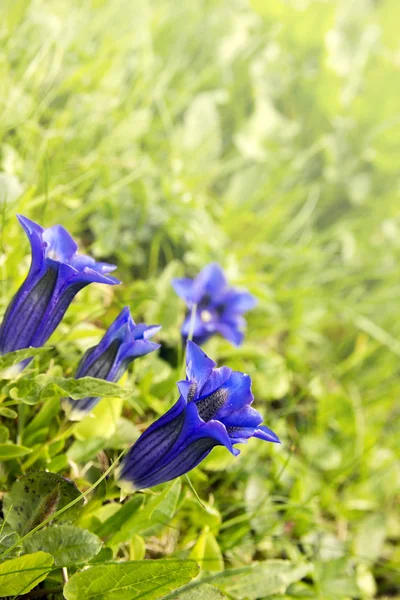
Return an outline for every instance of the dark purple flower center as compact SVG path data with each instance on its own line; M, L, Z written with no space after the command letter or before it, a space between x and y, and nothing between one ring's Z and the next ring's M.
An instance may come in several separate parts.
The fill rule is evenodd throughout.
M214 392L210 395L196 402L196 406L201 419L206 422L210 421L224 404L226 400L228 393L226 389L220 388Z
M196 393L197 387L197 383L193 382L192 382L189 389L187 398L187 402L191 402L193 400Z
M201 299L198 304L198 309L201 310L205 309L210 305L212 298L209 294L204 294L204 295Z
M213 304L213 297L209 294L205 294L201 299L198 304L198 309L200 314L205 311L209 311L211 309L215 316L219 318L223 315L226 307L224 303L217 304ZM211 314L210 312L210 316L212 316Z

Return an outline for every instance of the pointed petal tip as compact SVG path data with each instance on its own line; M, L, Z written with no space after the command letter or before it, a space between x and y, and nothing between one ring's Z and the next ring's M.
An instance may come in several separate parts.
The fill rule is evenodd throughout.
M185 401L187 403L187 399L191 385L190 381L184 380L182 380L177 382L177 384L176 384L181 395Z
M193 280L188 278L173 278L171 281L171 285L177 295L183 299L188 303L191 299L191 295L193 284Z
M118 315L115 320L115 322L121 323L121 324L130 322L130 323L134 328L136 325L130 311L130 307L128 306L124 306Z
M145 339L149 339L151 337L155 334L159 332L162 327L161 325L147 325L144 334Z
M186 369L187 377L191 380L195 380L202 386L208 378L217 364L205 354L205 353L197 344L190 340L186 341Z
M281 442L278 436L271 430L268 427L259 425L255 431L254 436L255 437L263 440L266 441L274 443L281 444Z
M101 272L94 269L90 267L85 267L81 272L77 271L77 276L83 280L87 279L89 282L98 283L103 283L111 285L118 285L122 283L122 281L113 276L108 274L108 272Z
M16 213L16 216L20 224L28 235L35 231L41 234L44 230L44 228L40 226L40 225L28 218L23 215Z

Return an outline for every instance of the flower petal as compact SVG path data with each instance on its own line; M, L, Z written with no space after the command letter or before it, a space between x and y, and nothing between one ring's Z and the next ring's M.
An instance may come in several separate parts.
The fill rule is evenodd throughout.
M219 321L215 326L216 330L225 338L229 341L236 346L240 346L242 344L244 337L244 333L239 329L237 324L233 322L227 321Z
M41 323L38 327L32 340L30 345L37 347L43 345L52 334L62 319L69 306L76 295L84 286L81 282L73 285L66 286L62 294L58 296L56 290L53 296ZM57 288L59 284L60 274L59 272Z
M60 269L68 269L70 274L68 283L76 284L82 283L85 285L92 283L101 283L111 285L116 285L121 283L121 281L114 277L110 275L108 275L108 271L101 272L100 270L95 269L85 266L82 271L77 271L75 268L65 264L66 263L60 263ZM72 274L72 268L74 268L74 272Z
M70 398L65 398L61 400L61 405L67 416L68 420L73 421L79 421L83 419L99 402L100 398L96 397L88 397L83 399L75 401Z
M0 352L5 353L35 345L35 337L38 330L43 323L44 318L57 281L57 269L48 269L32 288L25 294L22 290L22 294L17 293L8 310L3 321L0 332Z
M241 427L252 428L254 432L254 430L261 424L263 419L259 412L250 406L245 405L238 410L229 414L224 417L218 417L221 421L226 427Z
M193 280L188 278L174 278L171 283L174 290L178 296L185 300L186 303L190 306L192 302L192 296Z
M69 261L69 262L76 270L81 272L84 271L96 272L96 273L104 275L109 273L115 270L118 266L103 262L97 262L91 257L86 255L78 254L74 254Z
M239 291L233 288L226 292L221 300L227 305L227 310L231 312L243 313L248 311L252 309L257 305L257 301L255 297L248 292L244 291Z
M145 340L134 340L133 342L129 341L121 345L120 350L118 356L118 361L124 361L128 359L133 359L139 357L144 356L160 348L160 344L159 344Z
M195 402L189 402L186 407L185 416L185 420L180 434L171 450L171 456L183 452L183 448L187 444L186 440L190 439L191 441L206 437L212 437L217 445L224 445L232 454L237 455L233 447L225 426L217 420L211 420L205 423L199 416L197 407Z
M150 338L162 328L158 325L147 325L143 323L139 323L141 324L136 325L133 331L134 338L137 340L142 339L147 340Z
M265 441L277 443L281 443L280 440L276 434L266 426L259 426L254 433L254 437L261 439Z
M44 228L42 227L38 224L24 216L19 214L16 214L17 218L26 233L28 237L29 238L32 234L37 233L35 234L40 235L44 232Z
M197 382L200 390L206 382L217 364L209 358L194 342L188 341L186 345L186 372L188 380Z
M192 291L192 301L195 303L199 303L204 296L212 296L221 294L224 289L227 285L227 283L224 272L220 265L217 263L212 263L203 268L203 269L197 276L194 281Z
M127 481L134 490L142 490L174 479L188 472L194 468L207 456L214 446L216 442L211 438L201 438L188 444L184 451L184 454L175 456L171 461L167 462L158 469L155 470L151 469L145 472L139 477L132 470L126 469L122 471L119 477L122 484Z
M40 270L43 265L45 252L45 245L43 241L42 236L44 229L39 225L24 216L16 214L19 221L25 232L28 237L31 247L31 255L32 253L31 265L29 275L32 275L35 271Z
M227 389L227 398L224 404L215 416L216 419L225 420L230 414L235 412L247 405L249 405L253 402L254 397L251 391L251 378L246 374L237 371L233 371L229 379L222 385L221 389Z
M212 394L228 381L233 371L228 367L224 366L222 367L213 369L210 375L202 387L198 389L197 397L200 398L206 397Z
M187 402L188 398L189 392L192 386L191 382L187 380L182 380L176 383L180 393Z
M164 415L155 421L139 438L132 447L122 462L119 471L118 477L123 480L138 481L146 474L153 472L162 466L166 456L180 434L184 424L185 414L186 402L181 396L173 407Z
M46 252L46 257L50 258L58 262L66 262L70 260L77 251L78 247L76 243L64 227L60 225L56 225L46 229L44 229L42 238L47 245Z

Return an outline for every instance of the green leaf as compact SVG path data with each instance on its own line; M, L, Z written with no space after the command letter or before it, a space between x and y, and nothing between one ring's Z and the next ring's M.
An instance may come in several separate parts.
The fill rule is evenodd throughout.
M94 431L97 437L107 439L111 437L116 431L118 421L122 411L123 403L123 399L115 396L111 398L104 398L95 406L91 412L80 421L74 428L75 438L87 440L93 437ZM70 416L71 420L73 420L73 416Z
M146 544L143 538L138 535L134 535L129 544L129 551L131 560L142 560L145 558L146 550Z
M26 404L33 405L37 403L40 399L40 393L44 386L40 382L43 377L42 375L31 379L26 377L18 379L10 388L9 392L9 396L14 400L22 402Z
M50 571L53 564L53 556L44 552L37 552L32 554L28 554L17 558L6 561L0 564L0 597L23 594L27 593L39 583L44 580Z
M341 558L320 564L316 570L319 581L319 585L322 597L331 600L336 600L349 597L353 598L359 596L359 591L356 580L356 576L354 572L350 567L349 562L346 558Z
M14 400L18 400L31 405L35 404L40 401L44 404L39 412L28 426L24 435L27 437L48 423L54 415L59 412L59 400L68 396L75 400L78 400L89 396L110 397L116 399L124 398L128 394L127 390L116 384L98 379L89 377L79 379L58 377L45 380L44 376L39 376L40 383L31 379L21 379L12 387L9 393Z
M22 361L28 358L48 352L51 349L47 347L43 347L39 348L29 348L23 349L8 353L4 355L0 356L0 372L4 370L19 364ZM19 374L20 370L19 367L16 371L16 374Z
M303 563L297 564L284 560L269 560L259 563L255 563L250 566L242 568L228 570L216 576L212 579L212 583L229 595L239 600L255 600L266 597L272 594L283 594L290 585L295 582L300 580L312 570L312 565Z
M99 565L73 575L63 589L66 600L133 600L137 598L146 598L146 600L155 600L172 590L186 583L198 575L199 567L193 560L152 560L136 561L114 564Z
M99 451L104 449L105 445L105 439L97 437L93 437L93 429L92 431L92 438L85 440L75 440L70 447L67 452L67 458L76 462L85 463L92 459Z
M8 428L4 426L0 426L0 443L3 443L7 441L9 437L9 432Z
M202 468L206 470L213 471L223 471L227 469L234 464L235 459L230 452L227 451L225 447L215 446L212 451L206 458L202 463Z
M113 558L113 552L111 548L103 547L102 548L98 554L93 557L89 562L89 564L103 563L107 562L111 562Z
M180 495L182 485L180 479L176 479L167 485L159 495L151 497L144 509L142 514L137 514L141 519L139 531L144 535L154 535L164 527L169 525L175 513Z
M10 443L0 443L0 461L5 461L21 457L26 455L32 452L32 449L27 447L22 446Z
M228 597L223 594L219 589L209 584L204 584L197 587L194 587L185 591L179 592L177 594L172 600L227 600Z
M56 397L52 398L48 398L39 411L32 420L26 427L23 433L23 439L25 443L31 444L38 432L38 431L47 429L52 420L60 411L60 402L59 398Z
M54 392L57 387L61 396L70 396L74 401L88 397L111 397L122 398L127 396L128 391L117 384L92 377L84 377L79 379L69 378L53 378L48 385L54 385Z
M103 522L96 531L97 535L103 538L107 537L116 532L118 532L123 528L130 530L129 520L133 521L134 516L142 505L144 500L144 495L136 495L121 506L116 512ZM130 536L128 535L125 541L128 541ZM125 537L124 532L121 537Z
M126 520L116 532L110 541L110 545L114 546L130 540L135 533L139 533L146 536L153 535L165 525L169 524L175 512L181 488L181 484L179 479L168 484L159 495L149 497L145 506Z
M354 542L354 547L357 557L366 562L370 561L373 562L380 556L382 548L386 535L386 519L385 515L378 513L367 516L359 525Z
M81 494L74 483L57 474L46 472L34 472L24 476L13 484L10 491L4 497L4 514L8 514L7 521L21 536L25 534L58 510L62 508ZM83 503L83 499L58 517L56 521L66 521L75 519L78 514Z
M7 407L0 406L0 415L6 418L14 419L18 417L18 413L14 410Z
M18 534L13 530L7 522L5 523L3 519L0 519L0 554L4 552L13 545L18 542L19 538Z
M91 560L100 550L103 542L95 535L88 531L72 525L61 525L46 528L33 534L24 541L24 549L29 553L34 552L40 549L52 555L56 566L63 566L85 563Z
M197 541L190 554L190 557L198 563L203 571L210 572L219 572L224 570L224 563L222 554L215 536L209 531L209 527L205 527L201 533Z

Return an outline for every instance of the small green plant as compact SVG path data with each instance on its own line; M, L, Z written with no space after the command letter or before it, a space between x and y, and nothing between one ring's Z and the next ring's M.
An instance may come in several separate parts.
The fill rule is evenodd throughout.
M166 600L297 600L395 599L400 587L398 492L400 485L398 427L400 325L397 319L400 260L398 198L399 79L398 0L193 0L184 3L161 0L1 0L0 7L0 321L29 272L29 252L16 213L47 226L62 224L79 243L79 256L94 257L90 277L103 278L79 289L57 326L42 312L42 331L28 327L19 312L3 342L18 344L0 351L0 586L0 598L86 599L159 598ZM185 380L185 339L191 337L218 364L251 377L255 409L283 442L279 445L250 439L236 459L225 447L215 447L190 473L133 494L121 488L119 474L129 451L179 400L176 382ZM230 311L210 293L199 302L195 289L205 265L222 264L230 286L247 290L258 303L249 311ZM159 344L160 348L109 371L123 341L109 338L119 327L136 345ZM159 324L163 327L141 340L139 324ZM41 283L43 296L55 291L53 271ZM198 381L192 381L186 396L200 403ZM166 448L155 467L171 461L171 448ZM123 320L128 306L136 324ZM67 307L55 302L55 318ZM117 265L118 286L109 265Z

